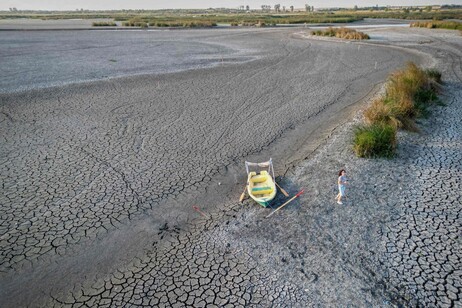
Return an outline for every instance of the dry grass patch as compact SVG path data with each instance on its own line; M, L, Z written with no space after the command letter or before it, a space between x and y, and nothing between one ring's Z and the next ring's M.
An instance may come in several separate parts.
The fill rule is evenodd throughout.
M314 35L320 36L335 37L344 39L355 40L365 40L370 39L369 35L366 34L362 32L356 31L357 30L342 27L340 28L335 28L329 27L329 28L323 31L322 30L312 31L311 34Z
M123 26L130 27L135 27L146 28L148 27L148 23L144 21L139 18L135 18L128 21L122 23Z
M405 69L396 71L390 75L386 88L385 95L377 99L365 110L364 114L366 125L355 131L354 149L357 155L361 157L375 157L379 156L390 157L390 151L394 151L396 147L396 136L392 138L389 134L393 131L388 128L393 127L395 135L397 129L403 129L411 131L419 131L414 119L429 115L428 107L432 104L440 102L437 94L440 90L441 73L435 70L423 70L413 63L408 63ZM380 144L383 142L387 144Z
M461 22L451 21L421 21L419 22L414 22L409 25L412 27L422 27L430 29L434 29L438 28L454 30L462 30L462 24Z
M118 25L114 22L94 22L93 21L92 26L97 27L114 27Z
M390 75L388 83L386 87L386 92L384 96L376 100L364 113L367 123L385 123L394 125L398 128L403 128L408 130L415 131L416 127L414 121L415 118L427 115L428 105L439 102L437 94L439 90L439 82L441 82L441 74L434 70L422 70L413 63L408 63L405 69L396 71Z
M207 21L154 21L156 20L148 22L149 26L154 27L173 27L194 28L202 28L213 27L217 26L217 24L213 22Z

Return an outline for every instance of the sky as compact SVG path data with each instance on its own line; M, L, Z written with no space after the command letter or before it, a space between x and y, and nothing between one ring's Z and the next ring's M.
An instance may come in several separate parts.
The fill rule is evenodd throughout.
M404 6L427 5L432 4L436 5L443 4L462 4L462 0L270 0L219 0L217 1L205 0L108 0L6 0L0 0L0 10L7 10L14 7L20 10L71 10L80 9L101 10L112 9L116 10L121 9L160 9L183 8L207 8L211 7L216 8L221 7L232 8L236 8L242 5L248 5L252 8L257 9L263 4L273 5L278 4L288 7L292 5L296 8L303 8L306 2L315 7L352 7L357 4L359 7L366 6L373 6L377 5L382 6Z

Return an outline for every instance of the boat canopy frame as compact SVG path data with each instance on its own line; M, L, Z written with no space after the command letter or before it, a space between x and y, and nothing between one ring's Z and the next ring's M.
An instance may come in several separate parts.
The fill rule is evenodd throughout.
M273 162L272 164L272 159L271 157L268 161L264 162L256 163L245 161L245 164L247 175L252 171L254 171L250 169L256 169L255 171L258 172L265 170L272 176L273 180L275 180Z

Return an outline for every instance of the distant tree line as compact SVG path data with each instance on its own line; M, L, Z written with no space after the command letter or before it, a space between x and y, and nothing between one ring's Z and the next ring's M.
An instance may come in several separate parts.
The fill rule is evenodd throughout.
M265 12L269 12L273 10L278 13L281 12L287 12L288 10L285 6L281 6L281 4L276 4L273 6L264 4L260 6L262 11ZM241 5L238 10L245 11L250 11L250 6L248 5ZM305 11L308 12L313 12L314 10L314 6L311 6L307 4L305 4ZM294 7L292 4L289 8L290 12L294 12Z

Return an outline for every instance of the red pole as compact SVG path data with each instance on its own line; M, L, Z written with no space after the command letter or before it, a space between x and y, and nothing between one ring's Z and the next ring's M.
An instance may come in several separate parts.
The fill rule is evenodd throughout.
M292 201L304 193L304 192L303 188L301 191L285 203L272 212L267 216L265 217L268 218L278 211L284 207Z

